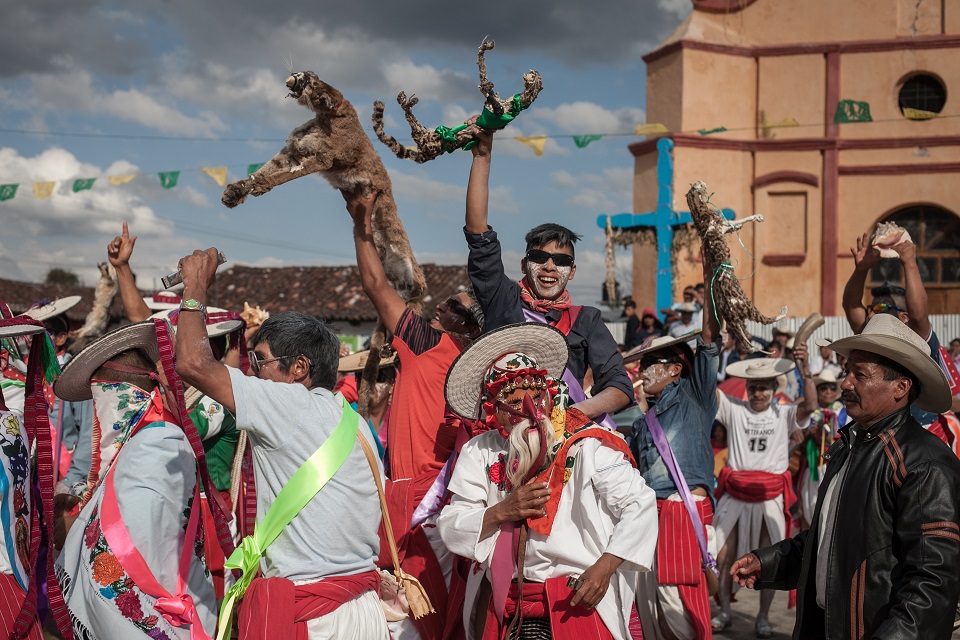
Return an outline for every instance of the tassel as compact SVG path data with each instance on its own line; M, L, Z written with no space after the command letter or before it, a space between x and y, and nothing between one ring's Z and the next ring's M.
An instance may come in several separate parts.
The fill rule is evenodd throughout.
M417 579L398 568L395 573L398 579L402 584L410 612L416 620L430 613L434 613L435 610L421 584Z

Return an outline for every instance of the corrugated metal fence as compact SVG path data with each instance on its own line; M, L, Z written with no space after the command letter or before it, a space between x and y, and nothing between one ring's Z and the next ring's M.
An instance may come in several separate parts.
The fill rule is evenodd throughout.
M942 345L948 347L950 340L960 337L960 313L949 315L930 315L930 322ZM841 316L825 317L825 324L812 334L812 340L823 337L835 339L854 335L845 317ZM768 325L762 325L752 322L747 322L747 328L755 336L768 340L772 339L772 327ZM616 321L605 323L619 344L623 343L626 325L626 321ZM778 325L795 332L806 318L800 317L792 317L783 319ZM812 341L808 346L814 346Z

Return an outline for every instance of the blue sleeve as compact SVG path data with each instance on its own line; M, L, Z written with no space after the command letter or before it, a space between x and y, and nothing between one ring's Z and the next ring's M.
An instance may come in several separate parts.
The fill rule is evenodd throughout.
M87 479L92 461L92 438L93 404L91 399L80 402L65 403L71 405L68 410L66 406L64 410L65 414L71 415L78 426L78 436L69 468L63 482L68 486Z
M502 260L502 250L496 232L490 228L482 234L468 233L464 227L464 233L469 249L467 268L474 294L484 313L485 319L484 331L487 332L505 325L523 321L519 286L506 276Z
M690 392L699 403L705 408L712 407L716 410L716 393L721 343L719 338L711 344L707 344L698 336L691 374Z

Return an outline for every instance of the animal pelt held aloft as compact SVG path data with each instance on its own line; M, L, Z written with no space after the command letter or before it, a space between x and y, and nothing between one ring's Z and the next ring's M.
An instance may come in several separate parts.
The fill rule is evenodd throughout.
M410 247L409 241L398 216L389 177L369 138L364 132L354 108L338 90L322 81L311 71L292 73L285 82L292 96L316 116L292 131L285 146L269 161L247 178L227 185L222 196L222 203L231 208L243 202L248 195L259 196L290 180L316 172L321 173L333 187L345 193L379 194L374 203L372 214L373 240L390 284L416 313L420 314L426 289L426 281ZM359 389L360 412L366 415L379 367L379 353L386 340L386 330L379 321L371 337L371 353L363 373L364 388Z
M115 270L108 262L98 263L98 268L101 274L95 288L93 304L90 311L86 317L84 325L72 336L74 340L68 349L71 354L75 355L85 347L99 338L104 334L110 320L110 308L118 289Z
M469 149L475 142L478 128L491 132L501 129L532 104L542 89L542 79L538 72L531 70L523 76L524 90L505 101L494 90L494 85L487 77L485 62L485 52L495 47L494 41L485 39L480 46L477 60L480 82L479 88L486 100L475 125L462 125L452 128L440 126L433 130L426 129L417 119L411 110L419 101L414 95L407 99L405 92L401 92L397 99L410 126L415 147L404 147L393 137L385 133L383 125L384 104L380 101L375 101L373 113L374 130L379 140L389 147L399 159L412 159L418 163L427 162L447 152L462 148Z
M708 206L706 186L701 180L693 184L686 195L686 199L694 225L702 243L703 258L712 277L707 285L711 287L714 307L721 323L725 322L728 329L742 346L747 346L753 351L761 350L753 343L744 321L750 320L764 324L772 324L785 317L788 308L784 307L776 318L763 316L747 296L734 273L730 260L730 253L724 235L736 231L747 222L763 222L763 215L754 215L740 220L728 221L716 210Z

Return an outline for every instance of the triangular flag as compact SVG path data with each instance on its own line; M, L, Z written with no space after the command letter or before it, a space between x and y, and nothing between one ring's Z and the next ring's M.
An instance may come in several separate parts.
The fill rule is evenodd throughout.
M766 123L762 125L762 128L767 129L777 128L798 127L800 123L794 118L791 117L774 123Z
M940 117L939 113L917 109L906 107L902 108L903 115L908 119L913 120L927 120Z
M87 190L91 189L95 181L95 177L90 179L78 179L73 182L72 189L73 192L78 192L83 190Z
M522 136L520 137L515 137L516 140L531 147L534 151L536 156L542 156L544 145L546 140L546 136Z
M172 171L170 172L160 172L159 175L162 188L169 189L175 187L177 183L180 173L180 171Z
M36 198L43 199L50 197L57 182L50 181L48 182L42 182L34 183L33 188L33 192Z
M590 142L600 140L604 136L593 134L589 134L585 135L581 135L573 136L574 144L579 148L585 148Z
M227 173L227 169L226 165L221 167L206 167L201 170L216 181L219 186L224 186Z
M716 128L708 130L706 129L699 129L698 132L701 136L706 136L727 131L726 127L721 126Z
M131 181L135 178L137 174L125 174L127 175L112 176L108 177L108 181L115 186L119 186L127 183Z
M13 198L16 192L19 185L17 184L4 184L0 186L0 201L8 200Z
M851 100L842 100L838 102L833 123L873 122L868 102L862 102Z
M638 125L635 130L635 135L653 135L657 134L668 133L668 129L662 123L649 123Z
M247 168L247 174L248 176L254 173L260 169L265 163L255 163L253 164L249 164Z

